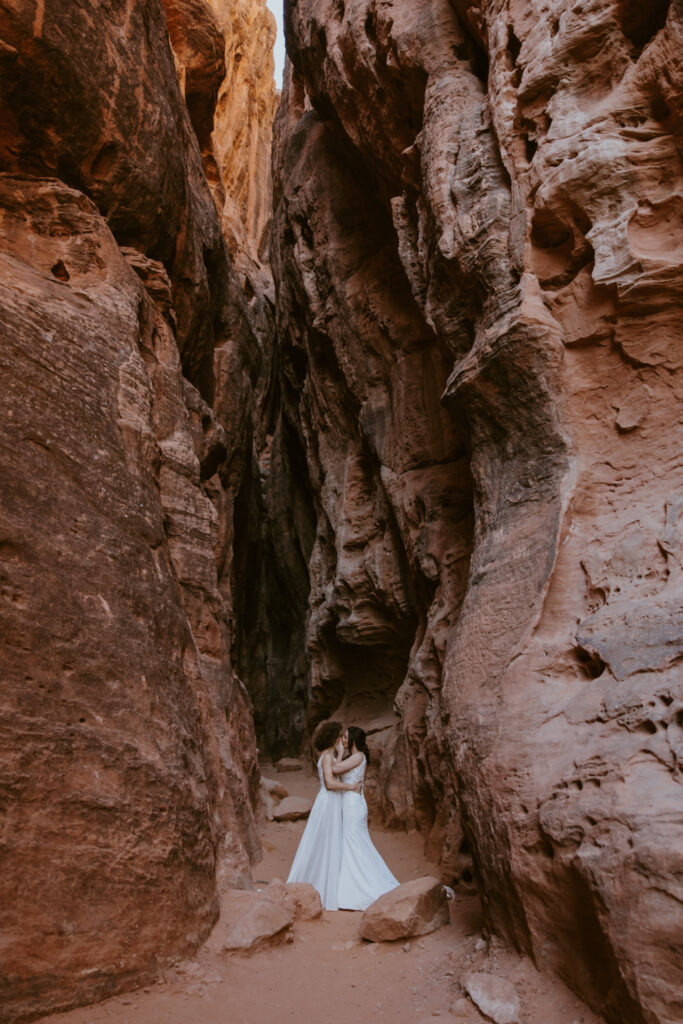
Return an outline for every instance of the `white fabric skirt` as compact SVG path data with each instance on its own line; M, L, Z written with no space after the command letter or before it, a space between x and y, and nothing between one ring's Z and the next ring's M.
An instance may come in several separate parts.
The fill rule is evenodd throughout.
M316 797L290 871L287 882L302 882L312 884L320 895L323 907L328 910L339 910L338 895L342 845L342 791L329 791L323 786Z
M338 902L341 909L364 910L379 897L399 884L374 846L368 832L368 809L364 796L360 793L342 791L343 840L338 892ZM352 771L347 775L351 782Z

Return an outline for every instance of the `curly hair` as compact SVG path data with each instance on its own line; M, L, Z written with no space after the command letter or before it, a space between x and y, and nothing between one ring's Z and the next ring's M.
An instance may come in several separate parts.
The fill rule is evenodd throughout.
M371 760L366 740L366 732L359 727L351 726L348 729L348 744L350 751L355 744L356 750L364 754L368 766Z
M323 751L333 746L335 742L341 734L342 730L341 723L334 721L320 723L313 736L313 741L314 745L318 751Z

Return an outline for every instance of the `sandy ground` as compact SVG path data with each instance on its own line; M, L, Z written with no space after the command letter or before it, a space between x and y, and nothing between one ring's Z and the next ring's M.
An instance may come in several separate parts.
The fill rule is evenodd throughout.
M358 939L360 912L325 912L322 922L295 922L293 942L257 953L249 958L212 954L203 948L194 959L167 971L156 985L88 1007L42 1019L52 1024L172 1024L334 1024L352 1019L409 1024L424 1024L438 1020L460 1024L483 1024L486 1020L465 995L459 981L468 970L482 970L508 979L515 985L522 1005L520 1024L602 1024L593 1014L558 981L540 976L528 959L515 955L500 942L482 935L482 915L473 892L458 893L451 907L451 925L411 943L370 944ZM256 888L276 877L285 880L305 823L262 823L264 857L253 873ZM370 822L374 843L400 882L436 871L423 855L421 837L415 833L380 832ZM292 795L315 796L318 779L301 771L279 774L264 764L263 775L280 780Z

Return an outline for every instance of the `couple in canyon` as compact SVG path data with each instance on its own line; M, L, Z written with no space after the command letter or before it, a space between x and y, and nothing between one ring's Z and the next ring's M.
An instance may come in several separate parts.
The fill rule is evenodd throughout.
M312 884L318 891L325 909L364 910L381 895L399 885L371 841L367 827L368 811L363 792L365 773L370 759L364 730L350 725L346 730L339 722L326 722L319 727L314 736L314 744L320 755L317 765L320 787L290 871L288 882L304 882Z

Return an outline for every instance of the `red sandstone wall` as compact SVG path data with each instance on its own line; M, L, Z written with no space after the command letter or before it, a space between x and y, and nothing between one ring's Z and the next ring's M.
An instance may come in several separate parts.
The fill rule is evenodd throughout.
M274 262L281 343L282 432L294 431L305 453L315 532L307 552L310 579L306 633L309 722L331 714L365 725L382 760L374 786L386 820L420 824L443 854L444 874L458 878L464 855L458 808L492 926L562 976L612 1022L673 1022L682 1010L674 980L681 955L681 687L681 350L681 4L570 3L431 3L301 0L286 7L291 65L277 122ZM287 473L273 462L272 487L286 487ZM291 524L299 551L306 533Z
M2 425L0 432L0 599L3 621L0 768L2 831L0 850L0 1017L14 1021L94 999L153 977L159 965L198 946L217 918L216 875L238 886L249 882L249 862L260 852L253 814L259 776L249 699L232 666L231 554L233 541L233 504L251 460L254 368L260 364L261 344L227 252L202 160L203 130L212 120L224 70L225 35L208 5L194 4L188 62L191 100L184 104L162 2L15 4L1 3L0 286ZM188 20L188 4L168 3L171 35Z

